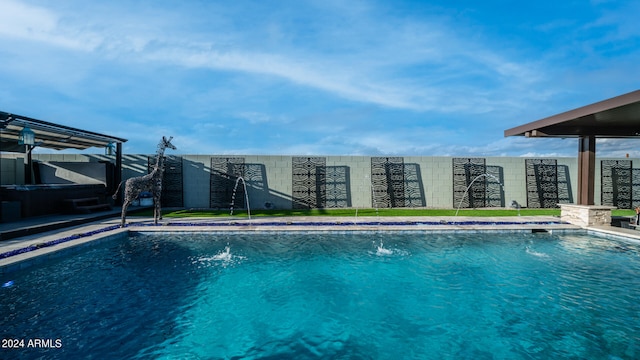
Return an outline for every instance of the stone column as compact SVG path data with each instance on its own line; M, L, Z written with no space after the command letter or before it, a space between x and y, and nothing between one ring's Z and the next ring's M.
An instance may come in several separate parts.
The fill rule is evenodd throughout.
M611 225L611 211L617 207L605 206L587 205L565 204L559 204L561 209L561 220L577 226L584 227L594 226Z

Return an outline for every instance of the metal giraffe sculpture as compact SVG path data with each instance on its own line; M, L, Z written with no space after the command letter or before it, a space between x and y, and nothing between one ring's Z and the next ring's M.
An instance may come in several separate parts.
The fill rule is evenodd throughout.
M174 150L177 148L171 143L172 137L167 140L164 136L158 145L158 149L156 155L156 162L152 170L149 174L142 176L130 178L126 180L124 190L124 197L121 216L121 227L124 227L126 222L126 212L129 205L144 191L149 191L153 194L154 212L154 224L157 224L159 219L162 219L161 208L161 201L162 184L164 168L164 152L167 147ZM116 200L122 182L121 181L113 197Z

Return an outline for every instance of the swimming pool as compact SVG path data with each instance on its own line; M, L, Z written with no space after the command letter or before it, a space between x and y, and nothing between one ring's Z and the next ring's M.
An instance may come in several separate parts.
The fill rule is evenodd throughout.
M16 272L2 274L1 303L3 339L24 340L24 346L3 341L3 345L16 345L16 349L3 348L1 352L23 358L76 358L91 355L95 358L276 358L451 359L608 358L632 359L640 357L640 246L579 233L550 234L492 233L364 232L178 233L174 234L136 233L89 247L83 253L56 259ZM41 346L27 346L37 338Z

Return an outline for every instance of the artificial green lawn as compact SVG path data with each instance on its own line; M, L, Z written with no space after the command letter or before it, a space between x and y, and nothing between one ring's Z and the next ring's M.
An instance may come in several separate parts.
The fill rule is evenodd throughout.
M299 210L251 210L251 216L256 217L275 216L273 217L290 216L356 216L356 211L358 216L456 216L456 209L416 209L410 208L358 209L350 208L348 209L321 209ZM503 216L560 216L560 209L520 209L520 211L513 209L459 209L458 216L484 217ZM209 210L184 209L180 210L175 210L163 211L163 217L172 218L205 217L226 217L230 216L230 210ZM634 210L614 210L612 216L631 216L635 215ZM233 215L235 217L247 217L247 211L235 209ZM137 215L148 216L153 216L152 209L138 213Z

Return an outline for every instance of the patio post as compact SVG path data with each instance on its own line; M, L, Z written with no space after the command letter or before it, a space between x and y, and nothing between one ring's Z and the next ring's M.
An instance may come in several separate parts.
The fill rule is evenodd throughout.
M122 143L118 142L116 145L116 159L114 179L116 189L122 180ZM119 192L115 201L116 205L121 205L123 200Z
M578 205L594 205L595 179L595 154L596 152L595 135L584 135L579 137L578 171Z

